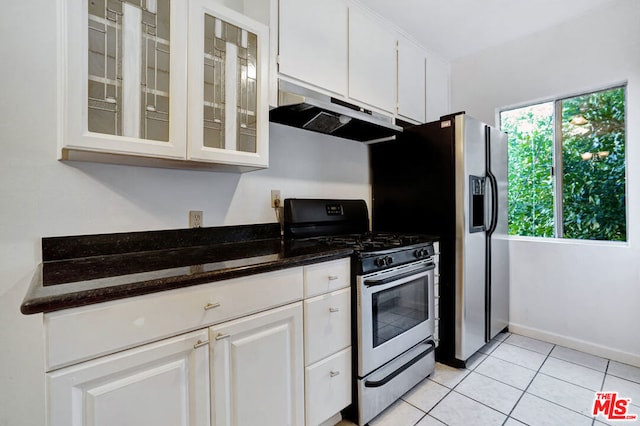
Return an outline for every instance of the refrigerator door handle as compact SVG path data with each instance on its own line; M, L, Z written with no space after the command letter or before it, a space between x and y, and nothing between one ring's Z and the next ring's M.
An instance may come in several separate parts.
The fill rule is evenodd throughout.
M491 195L490 204L490 216L489 224L487 228L487 236L491 236L497 227L498 217L498 189L497 180L491 169L491 130L489 126L485 126L485 132L486 168L487 178L489 182Z
M491 208L490 223L487 230L487 233L490 237L497 228L498 216L498 199L497 195L498 191L497 184L497 180L493 174L488 170L487 175L491 189Z

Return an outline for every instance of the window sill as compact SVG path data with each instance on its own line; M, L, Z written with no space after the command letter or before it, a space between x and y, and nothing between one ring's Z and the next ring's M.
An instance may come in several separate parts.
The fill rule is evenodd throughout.
M521 236L509 235L508 238L511 241L518 241L551 244L556 244L580 246L592 246L613 247L626 248L630 247L629 241L620 242L620 241L587 240L577 239L550 238L546 237L539 237Z

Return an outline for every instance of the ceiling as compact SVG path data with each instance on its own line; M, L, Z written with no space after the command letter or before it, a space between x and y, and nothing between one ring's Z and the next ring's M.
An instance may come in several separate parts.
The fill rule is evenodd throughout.
M521 37L538 32L552 26L557 25L597 8L612 4L620 0L393 0L361 0L362 3L397 25L428 49L448 60L454 60Z

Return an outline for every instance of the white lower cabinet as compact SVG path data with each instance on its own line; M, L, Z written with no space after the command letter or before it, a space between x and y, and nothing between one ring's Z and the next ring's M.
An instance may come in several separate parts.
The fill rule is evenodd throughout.
M201 426L210 425L209 352L206 343L208 335L205 329L142 346L55 371L47 374L48 426L114 426Z
M334 353L351 345L350 320L350 288L346 288L309 299L304 300L305 346L305 366L314 363Z
M349 258L307 266L286 269L187 288L45 314L47 426L270 426L317 425L329 419L351 403L351 360Z
M352 403L351 356L351 290L349 284L349 258L317 265L305 266L304 335L305 361L305 390L306 426L315 426L323 423ZM325 285L318 285L326 281Z
M217 426L225 425L250 426L254 425L293 426L303 424L303 392L302 307L300 302L211 327L209 331L211 346L211 371L213 424Z
M305 391L307 403L306 425L319 425L351 403L352 380L351 375L351 346L331 356L305 368Z

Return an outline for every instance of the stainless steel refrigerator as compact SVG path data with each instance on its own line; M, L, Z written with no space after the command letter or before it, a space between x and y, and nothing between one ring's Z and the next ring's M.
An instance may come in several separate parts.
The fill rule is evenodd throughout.
M375 231L430 234L438 237L440 243L439 290L436 300L439 307L439 339L436 357L442 362L456 366L464 366L469 358L487 342L508 326L509 312L509 265L507 217L507 135L463 113L442 117L439 121L407 128L397 140L370 145L370 155L372 179L372 226Z

